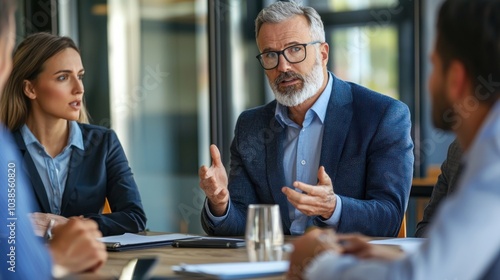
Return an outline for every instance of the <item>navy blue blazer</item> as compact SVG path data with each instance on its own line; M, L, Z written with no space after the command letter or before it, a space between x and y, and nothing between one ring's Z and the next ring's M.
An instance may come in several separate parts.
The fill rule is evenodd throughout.
M334 192L342 198L342 211L337 232L357 232L372 236L397 236L408 202L413 172L413 144L410 133L411 125L409 109L404 103L375 92L356 84L343 81L333 76L333 87L325 118L320 160L320 165L324 166L333 183ZM275 118L276 100L266 105L245 111L239 117L236 125L234 138L231 145L231 160L229 176L230 210L226 218L216 228L209 218L203 206L201 219L204 230L210 235L243 235L245 230L247 206L254 203L279 204L280 208L284 232L289 235L291 222L289 218L287 198L280 190L285 184L283 165L285 130ZM314 217L313 223L320 226L326 226L319 217Z
M446 198L456 191L458 180L462 172L461 171L462 167L461 165L463 153L457 139L456 139L449 145L447 156L441 167L441 173L438 177L436 184L434 185L430 199L424 210L423 217L416 227L415 237L426 237L425 235L429 228L434 217L437 213L438 208Z
M87 218L91 218L97 222L100 230L104 236L122 234L128 232L136 233L145 229L146 217L143 209L139 192L123 149L114 131L103 127L85 124L79 124L82 132L84 150L73 149L70 160L67 180L62 200L61 215L67 217L82 215ZM18 130L12 133L24 159L32 190L36 199L35 212L51 213L48 197L35 165L26 147L20 131ZM113 213L107 214L101 214L106 197Z

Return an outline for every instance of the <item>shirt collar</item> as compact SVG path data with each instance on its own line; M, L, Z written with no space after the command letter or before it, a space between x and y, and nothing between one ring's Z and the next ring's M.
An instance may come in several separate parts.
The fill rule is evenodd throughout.
M76 121L69 121L69 132L68 143L67 147L72 146L81 149L79 150L84 150L82 132ZM20 131L26 146L36 143L42 147L38 140L30 130L26 124L21 127Z
M490 132L486 129L490 129L488 127L490 126L492 122L496 121L497 117L500 116L500 100L497 100L482 123L479 130L478 131L475 136L468 149L462 152L462 154L461 163L465 166L468 161L469 163L469 158L471 157L470 152L471 149L484 133L486 133L485 131Z
M328 82L325 88L319 97L313 105L308 111L314 112L318 117L323 124L325 118L329 100L330 98L333 85L333 79L332 74L328 71ZM288 107L284 106L277 102L275 112L275 117L278 121L282 127L284 127L294 122L288 118Z
M69 123L69 127L70 131L68 141L68 146L71 145L83 151L84 149L83 142L83 138L81 130L77 122L75 121L70 121Z
M39 142L27 126L25 123L21 128L20 131L26 146L28 146L34 143L38 143L39 145Z

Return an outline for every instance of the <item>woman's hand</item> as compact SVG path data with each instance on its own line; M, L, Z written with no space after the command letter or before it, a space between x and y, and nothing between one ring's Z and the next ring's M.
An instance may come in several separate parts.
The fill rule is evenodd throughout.
M49 213L44 213L36 212L30 214L30 218L36 235L40 236L44 236L46 229L50 222L50 220L54 220L54 226L60 225L64 225L68 220L68 218L62 216Z

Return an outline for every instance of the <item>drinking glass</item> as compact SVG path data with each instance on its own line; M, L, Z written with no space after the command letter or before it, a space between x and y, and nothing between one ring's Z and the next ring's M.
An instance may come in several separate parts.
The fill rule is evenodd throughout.
M275 204L251 204L248 208L245 237L246 245L249 259L251 262L262 261L279 261L282 259L284 238L281 220L280 216L279 205Z

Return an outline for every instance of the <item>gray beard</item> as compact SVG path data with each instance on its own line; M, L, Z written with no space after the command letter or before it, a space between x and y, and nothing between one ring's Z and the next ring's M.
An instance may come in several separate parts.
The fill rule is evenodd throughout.
M289 107L294 107L299 105L316 94L322 85L324 80L323 70L319 61L321 60L317 58L316 62L310 74L303 76L293 72L289 72L283 73L270 85L273 91L277 102L284 106ZM290 77L295 77L300 79L303 83L303 89L296 89L295 86L290 86L286 88L281 91L278 86L281 81L285 78L289 78Z

